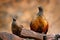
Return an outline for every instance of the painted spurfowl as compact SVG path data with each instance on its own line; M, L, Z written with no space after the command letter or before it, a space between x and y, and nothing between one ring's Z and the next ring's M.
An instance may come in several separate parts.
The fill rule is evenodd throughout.
M39 13L38 13L36 18L35 18L31 21L30 26L31 30L36 31L34 32L42 33L46 34L48 30L48 23L46 19L44 18L43 14L43 10L40 6L39 9Z

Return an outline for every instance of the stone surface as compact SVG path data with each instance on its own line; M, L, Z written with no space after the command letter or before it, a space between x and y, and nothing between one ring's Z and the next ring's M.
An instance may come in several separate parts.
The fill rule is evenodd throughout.
M40 34L35 32L31 30L27 30L23 28L21 32L21 35L24 37L29 38L33 38L41 40L43 40L43 36L45 35L46 36L45 34Z
M3 40L24 40L24 39L17 36L16 35L4 32L1 32L0 35L0 39Z

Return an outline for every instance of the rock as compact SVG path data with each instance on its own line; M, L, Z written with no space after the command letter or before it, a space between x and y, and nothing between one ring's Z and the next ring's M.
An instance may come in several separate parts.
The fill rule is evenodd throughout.
M30 38L39 39L43 40L43 36L47 36L44 34L37 33L31 30L22 29L21 34L23 37Z
M16 35L4 32L0 32L0 39L3 40L24 40L24 39L17 36Z

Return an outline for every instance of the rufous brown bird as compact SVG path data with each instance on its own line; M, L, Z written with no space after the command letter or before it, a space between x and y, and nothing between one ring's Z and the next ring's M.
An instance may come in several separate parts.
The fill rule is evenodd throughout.
M48 30L48 23L46 19L44 18L43 13L43 9L41 8L39 8L39 13L38 13L36 18L31 21L30 26L31 30L36 31L34 32L42 33L46 34Z

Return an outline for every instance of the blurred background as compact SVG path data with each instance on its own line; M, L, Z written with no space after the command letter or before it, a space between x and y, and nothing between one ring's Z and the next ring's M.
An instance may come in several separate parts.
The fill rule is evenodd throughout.
M42 7L43 9L43 15L46 19L48 23L49 27L48 29L48 33L46 34L56 34L60 33L60 0L0 0L0 32L5 32L12 33L11 30L12 19L15 15L16 17L17 15L16 22L18 26L21 25L25 26L23 27L25 28L29 30L30 30L30 23L33 18L37 16L35 15L39 12L38 7Z

